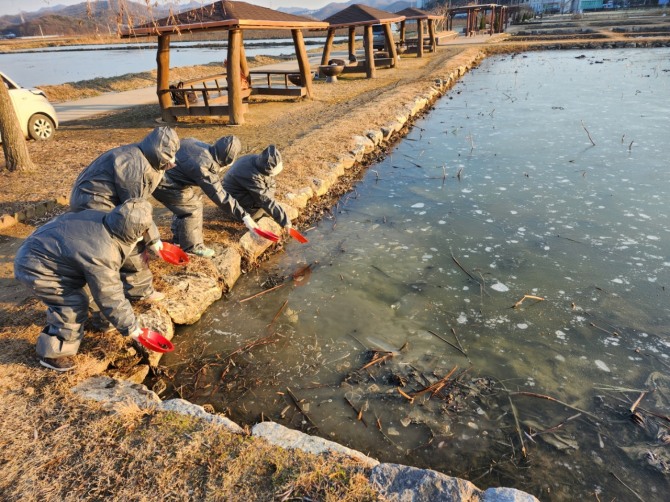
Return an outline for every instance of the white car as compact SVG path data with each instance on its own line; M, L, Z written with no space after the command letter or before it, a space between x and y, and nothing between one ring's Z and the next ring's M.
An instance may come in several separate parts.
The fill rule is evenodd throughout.
M52 138L58 125L58 121L54 107L49 103L44 92L38 89L33 89L23 88L13 81L0 71L0 76L8 90L21 127L26 138L30 138L36 140L48 140Z

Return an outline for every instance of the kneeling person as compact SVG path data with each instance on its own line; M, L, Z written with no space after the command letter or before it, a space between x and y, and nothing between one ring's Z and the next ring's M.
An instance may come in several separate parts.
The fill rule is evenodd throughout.
M181 247L185 252L208 258L214 256L215 252L204 245L202 228L203 224L203 207L201 191L194 187L199 186L206 195L220 208L224 211L226 217L242 222L252 221L238 202L225 191L222 185L222 177L224 172L235 160L241 149L240 140L234 136L226 136L219 139L211 146L194 138L188 138L183 140L176 156L176 166L167 172L153 194L155 198L173 212L172 226L173 242Z
M270 145L262 153L247 155L239 158L225 175L223 183L224 188L231 196L235 198L245 211L251 214L254 220L260 219L265 213L283 228L287 229L291 228L291 222L285 211L275 199L276 182L275 177L283 170L283 165L281 155L274 145Z
M125 296L120 270L125 260L152 225L152 206L147 200L131 199L109 212L88 209L77 213L66 213L41 226L23 242L15 257L14 268L16 279L28 286L47 307L47 325L38 337L36 350L43 366L59 371L67 371L74 368L73 356L77 353L84 333L83 325L88 317L89 295L84 287L89 286L92 297L106 318L124 335L137 339L142 331L130 303Z

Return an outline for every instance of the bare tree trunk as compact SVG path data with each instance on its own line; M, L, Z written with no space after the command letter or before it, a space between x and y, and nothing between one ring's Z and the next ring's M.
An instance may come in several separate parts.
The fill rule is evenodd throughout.
M30 158L25 138L23 134L8 91L7 87L4 82L0 80L0 134L2 137L2 146L6 162L6 166L9 171L22 171L33 170L35 167Z

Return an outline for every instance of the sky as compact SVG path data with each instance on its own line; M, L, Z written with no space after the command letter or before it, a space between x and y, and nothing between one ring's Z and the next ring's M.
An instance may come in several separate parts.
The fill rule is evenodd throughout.
M0 15L17 14L20 12L33 12L46 7L52 7L58 5L73 5L85 2L87 0L0 0ZM332 2L345 1L343 0L243 0L249 3L254 4L275 9L282 7L299 7L308 8L312 10L320 8ZM187 4L189 0L151 0L152 3L158 1L159 4ZM212 3L214 0L201 0L204 5ZM132 0L138 3L143 3L145 0ZM97 0L89 0L94 3Z

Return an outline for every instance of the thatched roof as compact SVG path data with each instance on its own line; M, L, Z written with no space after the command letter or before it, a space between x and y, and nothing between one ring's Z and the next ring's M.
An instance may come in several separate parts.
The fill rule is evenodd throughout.
M409 7L395 13L396 15L403 16L408 20L441 19L443 16L432 14L417 8Z
M330 24L329 28L335 29L353 26L357 26L377 24L386 24L403 21L405 17L399 15L360 4L354 4L333 15L323 20Z
M165 18L122 30L121 36L146 35L152 35L213 30L252 29L328 29L327 23L314 20L306 17L294 15L239 1L220 0L208 5L174 15Z

